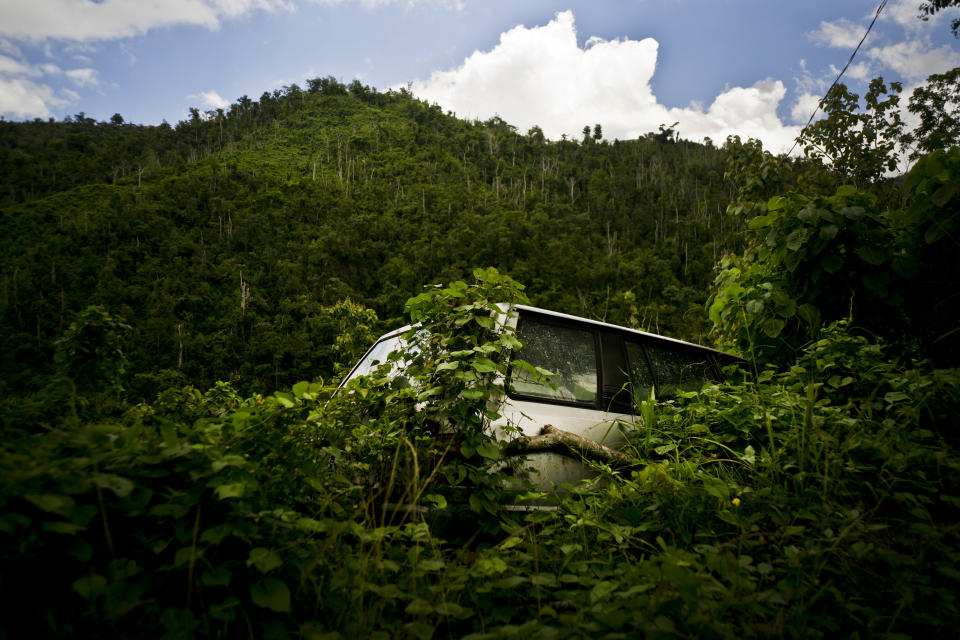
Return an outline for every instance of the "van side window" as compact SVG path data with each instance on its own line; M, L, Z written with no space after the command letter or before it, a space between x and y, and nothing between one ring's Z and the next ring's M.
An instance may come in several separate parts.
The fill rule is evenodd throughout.
M627 356L629 361L630 373L634 403L648 400L654 387L654 379L650 370L643 348L639 343L631 342L626 343Z
M708 354L697 349L671 343L652 340L645 342L644 346L655 374L658 385L658 396L669 397L675 395L678 391L699 390L703 383L714 378Z
M547 399L592 405L596 403L598 382L596 347L593 331L543 322L529 317L522 317L518 329L519 338L524 342L524 348L516 355L534 366L548 370L555 375L544 378L516 368L511 369L510 389L513 393Z

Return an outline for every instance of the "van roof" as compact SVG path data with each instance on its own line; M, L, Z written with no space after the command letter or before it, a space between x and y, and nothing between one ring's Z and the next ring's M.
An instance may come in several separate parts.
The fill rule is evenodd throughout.
M732 357L727 353L713 348L677 339L662 335L582 317L527 305L513 304L513 309L521 311L528 311L539 315L553 317L606 328L630 334L640 335L649 338L688 346L708 351L725 356ZM380 339L392 337L409 331L415 325L406 325L382 335ZM495 305L505 314L512 306L508 303L499 303Z
M537 314L554 317L607 328L626 333L640 335L650 338L680 344L710 351L721 355L730 356L724 352L708 347L658 334L586 318L526 305L515 304L513 309L529 311ZM497 304L503 312L510 306L505 304Z

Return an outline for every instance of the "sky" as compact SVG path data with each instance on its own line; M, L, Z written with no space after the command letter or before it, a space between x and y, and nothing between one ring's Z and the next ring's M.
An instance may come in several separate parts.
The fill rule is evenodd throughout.
M497 115L523 132L536 125L550 138L579 137L584 125L601 124L605 138L630 139L672 124L683 139L723 141L728 135L759 138L769 151L785 152L866 31L881 0L437 0L0 0L0 116L8 120L59 119L80 113L104 121L119 112L128 123L155 124L185 119L191 106L204 111L225 107L244 94L256 99L264 92L330 75L347 84L355 79L380 90L407 87L417 96L463 118L485 120ZM922 0L889 0L842 81L861 96L873 76L904 83L904 107L910 92L930 75L960 66L960 41L950 33L949 23L960 11L952 8L925 22L917 18Z

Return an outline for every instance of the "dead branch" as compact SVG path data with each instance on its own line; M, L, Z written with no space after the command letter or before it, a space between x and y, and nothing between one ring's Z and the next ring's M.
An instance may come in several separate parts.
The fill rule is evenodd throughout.
M550 451L575 457L588 459L607 464L614 468L634 466L635 462L633 458L623 453L584 437L555 427L551 425L545 425L540 431L539 435L531 437L520 437L508 443L504 450L506 455L519 455L536 452Z

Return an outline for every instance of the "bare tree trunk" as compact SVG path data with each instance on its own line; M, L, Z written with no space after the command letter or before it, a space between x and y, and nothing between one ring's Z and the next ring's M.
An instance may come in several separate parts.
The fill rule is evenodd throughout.
M508 455L519 455L536 452L550 451L578 458L583 458L607 464L615 468L635 466L636 462L631 456L615 450L594 441L564 430L559 429L551 425L545 425L541 430L539 435L531 437L521 437L509 442L503 452Z

